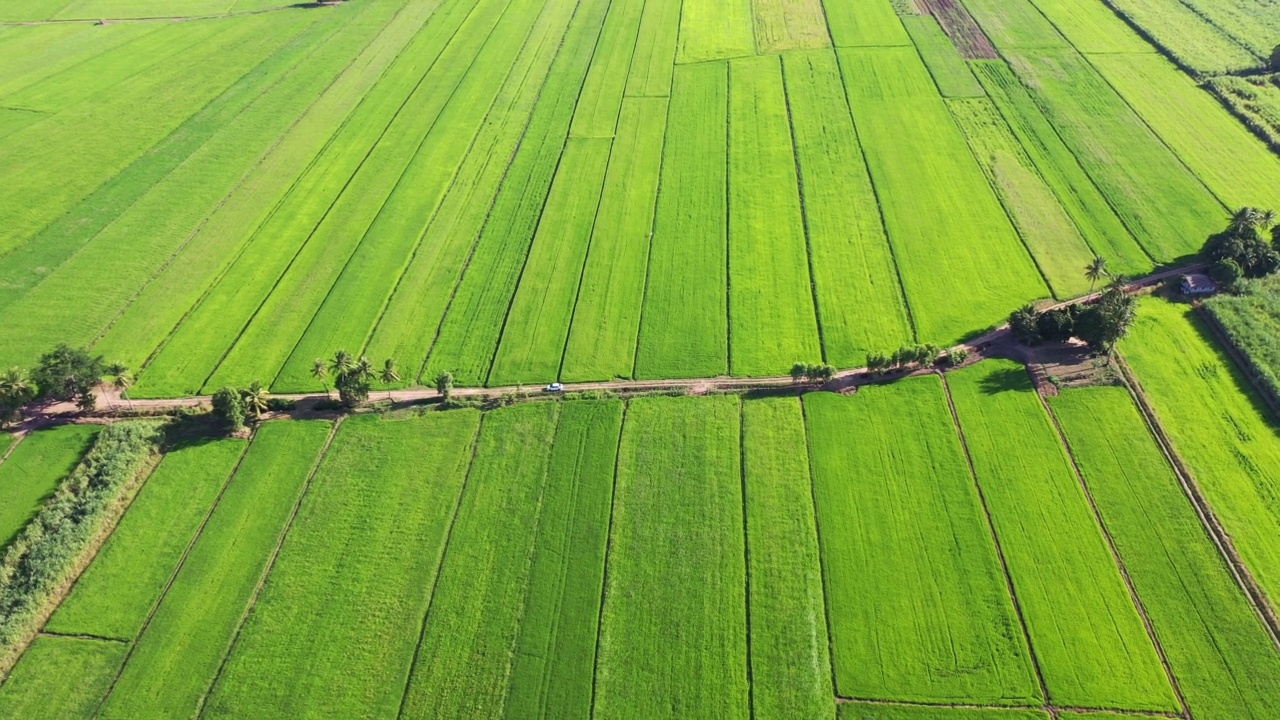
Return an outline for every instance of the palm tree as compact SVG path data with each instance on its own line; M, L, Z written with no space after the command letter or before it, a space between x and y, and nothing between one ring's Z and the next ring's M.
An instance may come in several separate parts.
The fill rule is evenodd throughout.
M1232 213L1229 223L1229 230L1233 233L1238 234L1243 233L1258 227L1260 224L1262 216L1262 212L1255 208L1246 206L1238 209Z
M1085 268L1085 277L1091 281L1090 294L1093 294L1097 281L1108 275L1106 267L1107 263L1106 259L1096 254L1091 261Z
M316 358L313 363L310 374L313 378L322 383L325 392L327 398L329 394L326 380L328 376L328 369L325 362L322 358Z
M1258 215L1258 224L1261 229L1269 229L1276 225L1277 218L1277 211L1270 209L1265 210L1261 210Z
M256 381L243 391L243 398L246 408L251 411L256 419L261 417L262 413L266 411L268 407L268 394L258 381Z
M357 380L368 380L373 378L375 374L372 363L367 356L361 356L359 360L353 367L351 372Z
M20 409L32 399L35 389L25 371L17 366L0 373L0 427L11 417L20 417ZM12 415L8 415L8 411L12 411Z
M345 350L338 350L331 361L330 368L334 377L339 378L352 370L354 366L352 356Z
M396 369L394 359L388 358L385 362L379 378L387 387L389 402L392 398L391 389L391 385L400 381L402 379Z
M133 409L132 402L127 393L129 389L133 386L135 380L131 373L121 366L113 366L113 371L118 369L120 372L113 372L114 377L112 383L113 387L124 397L129 404L131 410Z

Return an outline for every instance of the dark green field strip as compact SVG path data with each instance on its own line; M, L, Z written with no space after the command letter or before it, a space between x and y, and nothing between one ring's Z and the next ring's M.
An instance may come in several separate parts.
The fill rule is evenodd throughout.
M637 353L635 375L640 378L717 376L728 372L727 287L727 150L728 76L727 63L715 62L675 68L668 124Z
M520 636L540 514L546 490L549 460L560 403L529 403L486 414L461 500L448 535L448 544L429 603L413 616L422 629L407 686L401 682L400 716L406 718L451 717L491 717L497 714L507 693L515 649Z
M607 171L560 374L565 381L599 380L632 377L640 320L666 128L668 101L664 98L624 98Z
M749 700L742 486L739 450L740 421L739 398L731 396L695 398L652 397L633 400L628 410L620 451L595 680L594 716L652 718L697 717L748 718Z
M1152 298L1139 303L1138 320L1121 346L1175 450L1187 466L1242 558L1274 606L1280 606L1280 431L1276 422L1241 371L1215 343L1208 329L1190 306Z
M561 412L540 514L533 560L503 714L510 719L589 717L591 713L594 669L618 442L623 420L623 402L617 401L564 403Z
M66 425L31 433L18 444L0 466L0 550L9 544L36 514L44 500L54 493L60 482L73 470L92 443L101 427L93 425ZM12 436L6 435L4 440L0 440L0 456L9 449Z
M630 73L642 18L647 0L615 0L609 3L609 10L599 37L597 50L585 79L570 129L570 137L612 138L617 130L624 91Z
M692 63L748 56L756 54L751 0L683 0L681 6L676 63Z
M1022 302L1047 295L1049 291L969 149L914 47L839 51L839 60L859 133L899 268L919 340L947 344L997 321ZM987 280L992 268L1001 268L1001 282Z
M783 54L783 70L801 183L812 270L826 360L839 368L862 365L867 351L898 346L913 338L893 257L885 235L875 195L851 117L835 54L827 50Z
M742 437L746 518L750 628L750 660L754 717L763 720L789 718L832 719L834 698L821 565L815 521L810 470L806 455L795 451L806 444L803 410L797 398L775 398L743 402Z
M1038 704L1043 698L987 522L937 377L861 388L855 397L813 393L804 399L829 613L836 688L840 696L942 703ZM858 428L857 442L851 442L850 428Z
M666 97L670 95L682 4L681 0L645 0L644 12L640 24L625 90L625 96Z
M961 430L990 513L1048 689L1050 701L1056 705L1180 712L1179 702L1057 434L1023 367L1010 361L991 360L948 375Z
M72 720L92 717L95 706L109 685L127 650L127 644L102 640L40 636L33 641L0 688L0 717L28 720Z
M139 391L162 397L197 393L247 325L323 218L411 95L469 9L464 3L450 3L437 14L428 14L436 0L425 0L410 7L407 30L417 29L409 41L398 32L387 39L390 47L382 47L393 57L381 56L372 85L359 83L359 102L325 144L322 154L306 164L306 172L294 182L260 225L255 226L252 238L218 282L191 312L139 379Z
M453 372L459 383L480 385L487 374L499 341L503 318L508 311L566 141L573 113L594 52L609 3L600 0L589 0L577 10L581 22L572 25L531 118L487 216L463 276L456 286L434 345L423 349L430 351L422 376L428 380L444 369Z
M1083 57L1072 49L1005 52L1016 74L1032 91L1033 97L1147 252L1159 262L1168 262L1198 250L1206 236L1218 228L1224 208Z
M222 439L173 450L165 455L109 538L44 628L51 632L72 635L89 635L130 640L136 637L235 468L246 446L242 440Z
M850 702L839 705L838 720L1050 720L1050 713L1038 710L978 708L955 708ZM1065 719L1066 714L1057 716ZM1089 718L1096 717L1090 713Z
M772 55L732 61L729 66L729 243L730 371L736 375L770 376L785 373L797 359L816 361L822 357L798 181L780 58ZM852 308L834 308L834 312L847 312Z
M486 384L497 386L551 381L557 379L580 287L610 155L611 140L597 138L571 138L567 142L516 291L503 324L502 337Z
M849 2L845 0L822 0L831 36L836 47L901 46L910 46L911 40L898 17L890 0L867 0L859 2Z
M1051 400L1052 409L1059 419L1091 493L1148 614L1193 716L1204 720L1272 718L1280 712L1280 700L1274 689L1280 686L1280 656L1257 615L1234 580L1124 388L1100 387L1069 390Z
M136 38L161 29L163 25L130 24L99 27L67 24L63 25L25 27L10 32L10 41L0 35L0 52L4 52L3 77L0 81L0 105L11 107L30 107L15 101L26 90L55 80L65 86L65 79L72 70L81 71L96 64L100 57L116 52ZM76 78L85 85L81 88L98 90L104 87L100 78L81 76Z
M337 336L356 334L357 344L363 340L395 283L397 265L402 267L418 235L401 227L371 228L382 209L388 209L387 221L394 223L397 212L429 214L433 203L469 143L468 131L481 123L485 109L471 108L467 118L454 118L456 129L440 122L447 106L458 100L466 107L468 89L491 100L500 80L490 78L488 86L465 83L475 73L497 72L502 77L531 27L520 14L534 0L478 0L465 20L450 32L437 58L325 214L205 385L209 390L228 385L244 386L256 379L276 377L346 268L352 271L337 302L347 303L338 310L355 314L357 329ZM434 193L420 174L410 178L406 170L429 143L453 155L426 176L433 179ZM281 383L270 383L275 391L310 389L306 371L314 357L331 354L339 348L327 347L302 357ZM387 206L396 186L402 179L423 185L392 207ZM371 241L364 254L358 251L366 237ZM315 339L316 348L328 345L324 338ZM427 157L429 163L447 159Z
M376 417L351 418L344 423L315 477L253 609L237 639L203 710L206 717L389 717L395 713L412 662L414 648L468 464L480 414L456 411L407 420L382 420Z
M970 64L1015 137L1043 180L1052 190L1093 252L1106 258L1110 272L1132 276L1144 274L1152 268L1152 260L1129 232L1124 223L1030 96L1025 88L1003 61L974 61ZM986 28L991 23L986 16L978 15ZM1023 1L1019 6L1031 7Z
M560 0L548 4L515 65L440 207L425 232L366 345L370 357L393 358L401 369L404 385L417 384L419 372L435 338L455 288L489 212L512 157L518 147L572 21L576 38L592 17L588 12L575 15L578 0Z
M429 223L435 215L502 92L505 80L523 69L514 64L531 38L536 43L542 35L532 35L535 28L543 32L549 25L538 21L541 14L557 15L563 4L533 4L521 2L510 5L431 127L332 287L317 303L318 307L272 384L279 391L317 390L317 381L309 375L314 358L329 356L340 347L352 350L363 347L414 254ZM453 266L463 263L468 248L458 242L451 257L438 259ZM299 325L307 315L302 302L297 303ZM262 372L269 375L275 371L268 363ZM284 283L276 292L288 289Z
M930 16L905 16L901 19L938 88L941 95L946 98L971 98L984 96L985 92L950 39L944 32L936 19Z
M100 718L193 717L212 682L269 564L332 425L326 421L267 422L257 429L250 448L141 636L133 647L100 710Z

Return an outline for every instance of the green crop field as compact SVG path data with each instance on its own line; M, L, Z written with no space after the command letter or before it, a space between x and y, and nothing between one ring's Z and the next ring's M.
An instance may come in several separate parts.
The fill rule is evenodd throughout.
M36 432L21 440L0 466L0 522L0 549L9 544L36 512L43 500L54 492L60 482L75 466L88 448L100 428L90 425L74 425Z

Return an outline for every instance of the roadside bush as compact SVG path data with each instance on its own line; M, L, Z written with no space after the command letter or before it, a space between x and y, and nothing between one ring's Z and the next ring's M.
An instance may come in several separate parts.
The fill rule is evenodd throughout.
M955 366L961 366L968 358L970 354L968 348L960 347L949 351L948 358L950 365Z
M212 398L213 414L228 432L233 433L238 432L245 427L245 421L246 409L241 391L229 386L216 391Z
M296 409L296 401L285 398L271 397L267 399L267 410L274 412L291 412Z
M1047 311L1037 317L1037 331L1042 341L1049 342L1064 342L1068 340L1074 335L1076 318L1074 310L1070 307Z
M97 402L92 389L100 383L107 368L102 356L91 356L85 349L74 349L64 343L42 356L30 377L38 388L38 398L74 402L83 410L92 410Z
M1017 341L1023 345L1032 346L1038 345L1042 340L1039 329L1037 313L1031 304L1027 304L1012 313L1009 321L1012 333Z
M1225 258L1214 263L1209 269L1209 274L1216 282L1225 287L1230 288L1234 288L1244 277L1244 272L1240 265L1234 260L1229 258Z

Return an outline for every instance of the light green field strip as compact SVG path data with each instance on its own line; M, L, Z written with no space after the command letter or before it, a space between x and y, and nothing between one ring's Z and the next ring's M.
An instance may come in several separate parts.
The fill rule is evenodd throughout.
M902 16L901 21L907 30L937 86L941 95L946 98L971 98L982 97L986 94L958 50L933 16Z
M1275 717L1280 708L1274 689L1280 685L1280 658L1254 610L1248 604L1155 443L1126 390L1115 386L1069 390L1051 399L1051 406L1063 427L1073 453L1146 610L1193 716L1208 720Z
M76 0L56 14L54 19L131 18L185 17L220 14L230 12L235 0L213 0L212 2L196 0ZM288 5L287 0L259 0L257 4L262 5L277 6Z
M601 717L669 718L682 717L748 718L749 702L742 481L739 450L740 422L739 398L733 396L693 398L652 397L633 400L628 410L620 450L596 674L595 716Z
M1005 53L1016 73L1029 88L1045 113L1146 251L1158 261L1168 262L1197 251L1207 236L1218 229L1225 209L1083 57L1074 51L1049 50Z
M370 4L369 11L349 20L294 71L287 82L292 88L288 96L300 100L295 121L209 216L168 264L142 287L97 345L102 352L132 367L140 368L219 280L281 198L343 124L348 115L429 13L434 0L395 7L380 3ZM196 331L194 337L206 345L226 343L236 330L223 328L228 335L208 336ZM155 367L138 390L146 395L159 382L160 370ZM197 359L201 355L192 345L185 345L192 352L182 353L181 363ZM238 287L239 292L264 291L261 285L252 288ZM185 334L179 344L190 343L192 336ZM197 387L204 377L191 381ZM168 394L179 394L180 385Z
M676 58L676 63L693 63L753 55L756 51L753 24L752 0L683 0L680 15L679 42Z
M1276 38L1280 38L1280 16L1269 10L1266 0L1184 0L1185 4L1232 39L1262 58L1267 58L1275 47Z
M897 15L890 0L865 0L854 2L847 0L822 0L831 36L836 47L899 46L910 46L911 40Z
M1055 705L1180 712L1180 705L1052 422L1045 412L1023 366L1010 361L991 360L948 375L961 430L1005 556L1051 700Z
M1274 606L1280 603L1280 434L1274 421L1241 372L1211 339L1208 329L1190 307L1153 298L1139 303L1137 322L1121 347L1180 457L1185 462L1248 567Z
M1104 3L1097 0L1029 0L1076 49L1083 53L1154 53L1155 49L1138 35Z
M258 428L249 450L142 635L138 639L99 713L102 718L193 717L209 688L247 610L251 598L285 529L305 482L330 431L331 423L315 421L268 422Z
M760 53L772 53L781 51L831 47L831 40L824 9L821 0L752 0L755 40L756 47Z
M1032 704L1043 699L991 535L937 377L861 388L855 397L812 393L804 398L808 427L837 692L841 696L941 703ZM858 442L850 442L850 428L858 428Z
M983 170L1056 297L1064 298L1085 294L1091 287L1083 272L1094 253L1020 144L992 102L984 97L948 100L948 106Z
M634 54L643 13L647 4L646 0L619 0L609 3L609 8L590 67L584 82L570 129L570 137L612 138L618 126L620 109Z
M694 67L676 67L663 160L637 354L635 374L640 378L669 377L702 377L722 375L728 371L727 264L727 151L728 69L726 63L707 63Z
M616 137L613 142L609 163L565 353L561 376L566 381L600 380L631 377L633 370L662 158L668 106L666 98L624 98Z
M1110 272L1134 276L1144 274L1152 268L1152 261L1129 232L1122 221L1014 74L1003 61L975 61L970 63L1012 132L1042 178L1068 213L1093 252L1107 259Z
M1227 111L1213 96L1197 87L1194 82L1160 55L1099 56L1089 60L1120 94L1196 174L1217 197L1230 208L1245 206L1280 208L1280 158Z
M561 411L540 517L529 583L503 714L512 719L590 717L595 657L618 441L623 419L623 402L617 401L565 403Z
M435 343L421 349L431 350L422 377L428 380L444 369L452 372L460 384L480 385L487 374L502 331L502 320L508 310L566 141L571 121L601 30L608 6L594 2L582 6L568 35L538 99L538 103L488 213L465 272L455 288Z
M1007 709L978 709L934 707L850 702L839 705L838 720L1050 720L1050 714L1037 710ZM1089 718L1097 718L1092 713Z
M375 417L350 418L343 424L311 485L250 616L243 627L204 708L205 717L390 717L397 709L414 654L414 648L468 464L480 414L462 410L407 420L382 420Z
M93 92L107 86L103 79L90 71L107 59L128 51L133 40L161 29L164 25L142 24L111 25L102 27L68 24L62 25L25 27L13 34L22 42L4 42L0 37L0 51L6 55L0 63L0 105L48 110L61 109L65 104L54 107L37 107L20 104L16 98L29 97L25 92L49 83L61 89L72 89L69 77L75 77L74 89L83 97L86 90Z
M246 247L224 271L213 288L184 319L180 327L140 377L139 392L157 396L175 396L198 392L321 220L438 55L451 32L461 23L466 13L462 5L450 4L439 14L430 14L437 0L425 0L406 9L413 12L407 27L401 27L377 50L386 52L369 58L371 73L352 89L360 100L335 133L333 120L328 123L324 151L313 159L301 161L307 171L291 183L282 199L280 186L271 185L272 207L263 213Z
M753 694L753 717L763 720L788 718L831 719L835 711L822 574L816 530L810 471L806 455L795 450L806 445L804 418L799 400L792 398L774 398L743 402L742 432L751 626L750 657Z
M471 108L467 119L453 118L460 128L440 122L448 105L467 102L469 92L487 94L489 103L531 26L516 22L532 0L480 0L447 44L345 187L208 381L205 388L247 385L256 379L275 378L313 320L321 322L315 313L330 295L345 269L353 273L334 303L344 303L333 311L366 317L348 332L337 332L334 339L363 340L374 323L384 298L391 293L395 279L419 234L397 221L397 214L418 211L428 216L470 141L467 131L482 123L487 102ZM326 347L325 337L309 341L307 351L280 381L270 383L273 391L300 390L316 383L307 380L307 366L316 356L329 356L341 347ZM425 182L422 175L409 178L409 163L426 148L427 164L420 166L435 187L414 188L423 191L422 207L415 192L391 207L389 199L400 180ZM489 86L466 82L476 74L496 73ZM358 260L354 260L365 237L376 244ZM391 227L373 228L381 210ZM449 156L439 157L429 151L438 145ZM431 160L441 161L440 167L430 167Z
M79 46L85 43L85 38L80 35L96 32L99 28L82 25L64 24L49 25L9 26L0 27L0 68L4 72L5 78L0 81L0 86L12 89L15 82L20 87L26 84L26 73L34 71L41 72L40 58L49 64L49 57L42 57L47 53L54 56L61 56L57 50L65 51L67 45ZM56 72L64 68L53 66L42 70L47 73ZM0 15L7 11L0 8ZM17 3L6 3L6 7Z
M1110 0L1119 16L1129 19L1182 64L1199 72L1220 73L1253 69L1263 67L1262 59L1241 45L1184 2L1161 2L1157 0ZM1259 7L1260 15L1274 14L1274 10L1268 12ZM1261 53L1262 58L1270 55L1270 48Z
M797 163L792 142L779 56L763 56L729 63L729 265L730 369L734 375L763 376L784 374L795 361L816 362L822 355L809 268L809 259L797 177Z
M71 718L89 718L112 679L127 650L127 644L112 641L42 636L34 640L0 688L0 716L28 720L67 720Z
M857 128L900 270L919 341L946 344L993 324L1024 302L1047 295L1049 291L950 115L913 46L908 48L840 50L839 57ZM992 282L991 273L998 273L999 282Z
M34 112L19 110L0 109L0 140L39 120L44 114Z
M498 386L525 383L547 382L557 379L578 295L610 154L611 140L581 138L567 142L522 273L520 282L504 322L502 337L487 384Z
M73 470L92 443L101 427L93 425L66 425L31 433L18 444L0 466L0 550L9 544L37 513L43 501L55 491L60 481ZM0 457L9 447L12 436L6 435L0 442Z
M811 267L822 329L822 340L827 361L838 367L860 367L868 350L898 346L913 338L899 281L873 189L850 113L835 54L829 51L791 52L783 56L784 75L801 181L812 263Z
M369 356L396 360L406 385L415 384L467 259L467 254L484 224L510 161L520 141L573 16L576 38L591 17L587 12L574 17L577 0L560 0L547 6L474 143L441 206L424 235L366 346Z
M1057 30L1030 0L965 0L964 6L997 48L1003 50L1026 49L1067 48L1072 46ZM971 62L974 67L986 65L986 61Z
M665 97L670 95L682 4L682 0L645 0L645 7L638 33L625 89L625 96L650 96Z
M70 635L88 635L129 640L136 637L223 489L245 449L243 440L223 439L171 450L156 468L88 569L80 576L72 590L45 626L47 631Z
M44 20L51 17L64 7L77 0L24 0L20 2L8 2L0 7L0 20L26 21L35 20Z
M400 718L497 716L507 693L516 644L521 630L540 513L547 482L547 469L560 403L527 403L486 414L483 426L429 607L423 607L425 621L407 685L396 683L396 691L405 688ZM422 611L413 614L415 621L423 622Z
M427 226L437 210L501 92L506 78L520 70L512 67L534 27L545 28L543 23L527 21L534 8L523 4L509 8L465 78L459 84L359 244L317 310L271 386L278 390L315 390L319 384L309 374L315 357L329 357L340 348L351 351L364 345L417 248ZM456 247L458 257L440 258L454 267L464 262L465 248ZM540 5L542 11L554 14L561 4Z

